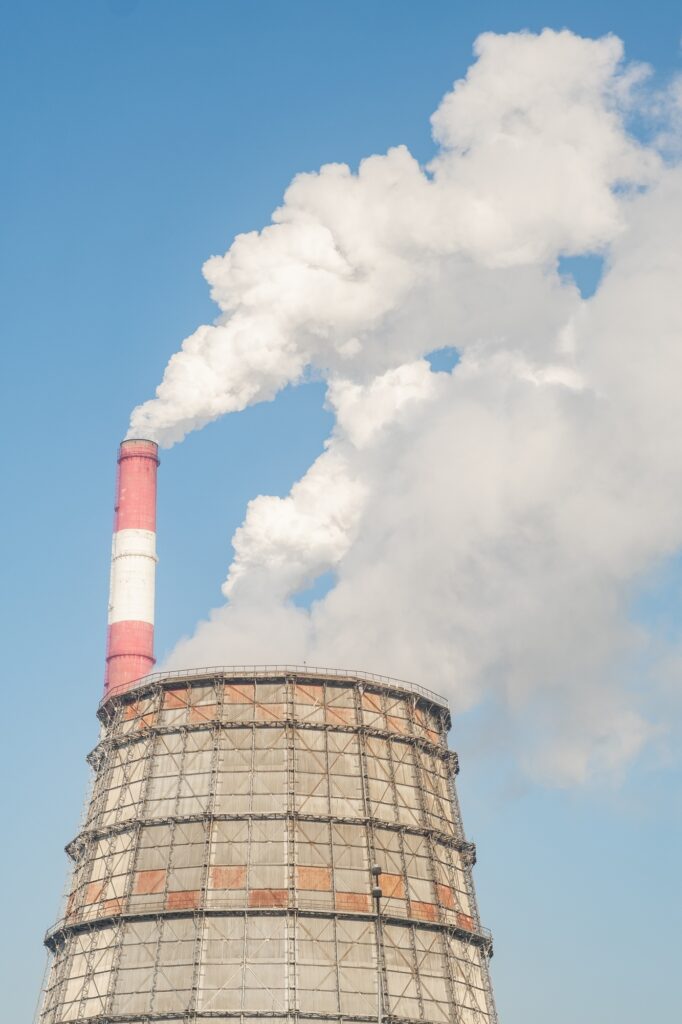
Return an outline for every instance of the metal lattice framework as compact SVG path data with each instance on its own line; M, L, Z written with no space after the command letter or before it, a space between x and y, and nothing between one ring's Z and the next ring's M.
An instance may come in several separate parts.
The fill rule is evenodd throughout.
M451 715L441 698L403 682L360 674L278 666L162 674L146 677L134 689L110 695L100 708L101 739L89 758L94 774L92 794L81 831L67 849L74 866L64 914L45 939L52 956L40 1023L130 1024L134 1022L268 1020L375 1021L379 1004L387 1024L417 1021L496 1024L488 967L492 937L480 924L472 880L474 849L464 836L455 789L457 756L446 747ZM380 912L371 898L373 864L382 866Z

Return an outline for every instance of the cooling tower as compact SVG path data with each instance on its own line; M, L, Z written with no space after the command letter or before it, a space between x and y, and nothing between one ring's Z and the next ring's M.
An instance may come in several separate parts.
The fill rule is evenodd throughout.
M480 925L472 881L473 847L464 837L455 791L456 755L447 749L446 734L451 722L445 701L422 688L376 676L305 668L266 667L159 674L110 692L100 707L101 739L89 759L95 776L85 824L67 850L75 865L65 915L46 936L53 957L40 1024L67 1022L241 1021L371 1021L491 1024L496 1018L488 972L491 938Z

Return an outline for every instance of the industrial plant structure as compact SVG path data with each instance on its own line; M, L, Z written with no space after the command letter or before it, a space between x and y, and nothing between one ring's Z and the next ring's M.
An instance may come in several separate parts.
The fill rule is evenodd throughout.
M480 924L472 880L474 847L465 839L455 789L457 758L446 746L450 717L445 701L419 686L366 673L290 666L236 667L147 674L152 667L156 446L144 440L121 445L112 572L108 664L99 743L89 757L95 778L84 823L67 850L74 867L63 916L45 937L52 956L39 1023L137 1024L143 1022L227 1022L287 1021L494 1024L496 1017L488 969L492 938Z

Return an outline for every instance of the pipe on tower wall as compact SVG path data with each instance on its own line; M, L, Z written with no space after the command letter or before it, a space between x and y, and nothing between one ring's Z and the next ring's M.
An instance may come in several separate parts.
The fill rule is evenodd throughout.
M105 694L126 689L129 684L150 672L155 663L153 650L156 555L156 500L158 457L158 445L142 438L123 441L119 449L111 565L105 684Z

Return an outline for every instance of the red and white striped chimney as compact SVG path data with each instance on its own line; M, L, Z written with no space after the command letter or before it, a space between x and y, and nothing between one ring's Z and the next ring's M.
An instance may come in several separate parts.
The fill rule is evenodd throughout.
M119 451L111 566L105 685L105 697L109 692L125 690L133 682L151 671L155 663L153 650L156 555L156 502L157 470L159 462L157 444L148 440L132 439L122 442Z

